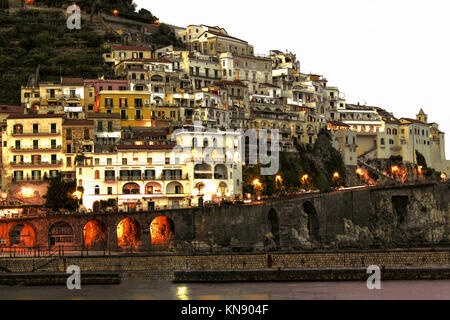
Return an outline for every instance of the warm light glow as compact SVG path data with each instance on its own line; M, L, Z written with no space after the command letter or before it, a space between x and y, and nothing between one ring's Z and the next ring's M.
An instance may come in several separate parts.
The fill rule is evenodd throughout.
M21 189L21 193L22 197L27 198L33 197L34 195L34 190L30 188L25 188L25 187Z
M252 183L252 185L255 185L253 186L258 185L260 184L260 183L259 179L254 179Z
M188 293L188 288L186 287L179 287L178 286L176 295L178 299L183 300L189 300Z
M443 182L446 182L446 174L444 173L443 172L440 176Z
M97 245L103 245L103 247L106 243L106 228L104 224L97 220L92 220L86 224L83 230L84 242L86 248L91 248Z
M78 191L75 191L72 195L75 199L80 200L81 200L82 196L82 192L81 192L77 190Z
M360 168L359 167L356 171L357 174L362 177L363 175L364 177L364 171Z
M397 165L393 166L392 165L391 170L392 174L396 174L399 173L400 169Z
M340 177L340 176L339 172L335 172L333 175L334 180L335 179L339 179Z
M306 184L307 183L309 179L309 175L307 174L306 174L301 177L301 182L302 184Z
M151 244L166 244L174 240L174 229L173 222L168 218L164 216L161 216L154 219L151 224L150 228L151 232Z
M118 246L123 247L131 246L136 247L140 246L141 242L141 229L137 221L131 218L125 218L118 224L117 229L117 240Z
M418 173L421 174L422 174L423 170L423 166L418 166Z
M114 16L118 16L119 15L119 11L116 9L114 9L112 13L113 13Z

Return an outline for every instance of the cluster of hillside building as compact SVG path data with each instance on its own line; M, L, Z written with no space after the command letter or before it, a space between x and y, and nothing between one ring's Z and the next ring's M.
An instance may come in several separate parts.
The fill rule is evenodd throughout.
M415 119L397 118L383 108L348 103L337 87L329 87L324 76L303 73L294 53L273 50L267 55L256 55L248 42L229 35L223 28L200 25L191 25L176 32L187 47L182 51L169 47L153 51L146 47L109 44L110 52L104 54L104 61L113 68L118 80L63 78L55 82L43 82L36 74L21 91L21 106L0 106L0 119L2 123L1 148L1 186L10 202L29 203L42 201L47 179L61 175L65 181L75 180L82 193L82 206L90 211L101 201L116 199L120 210L128 211L161 209L197 205L200 199L217 201L242 197L242 168L245 157L241 151L241 140L237 131L252 129L278 130L280 152L293 152L296 144L313 144L321 128L327 128L332 135L334 145L341 153L346 165L357 167L357 160L380 159L401 156L404 162L416 163L416 150L424 156L429 167L450 174L450 164L445 158L444 134L435 123L430 123L422 109ZM178 145L193 151L189 156L180 156L174 150ZM209 160L204 152L195 153L196 148L212 148Z

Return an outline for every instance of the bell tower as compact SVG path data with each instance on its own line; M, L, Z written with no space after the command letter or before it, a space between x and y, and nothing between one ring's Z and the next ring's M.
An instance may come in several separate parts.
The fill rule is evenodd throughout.
M428 123L428 115L424 113L423 109L421 108L419 112L416 116L416 120L423 121L421 122Z

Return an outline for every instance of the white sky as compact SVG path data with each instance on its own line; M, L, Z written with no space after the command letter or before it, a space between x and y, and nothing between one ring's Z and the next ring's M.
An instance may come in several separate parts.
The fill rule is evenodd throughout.
M328 86L336 86L344 93L348 102L378 106L393 112L394 116L414 118L421 106L429 116L429 122L437 122L447 136L446 143L447 160L450 158L450 92L448 84L450 73L450 1L446 0L376 0L228 0L224 1L186 0L157 1L135 0L138 6L148 9L163 22L183 27L192 24L218 25L225 28L229 34L249 42L255 47L255 53L268 54L270 49L289 50L296 53L301 65L301 72L321 74L328 79Z

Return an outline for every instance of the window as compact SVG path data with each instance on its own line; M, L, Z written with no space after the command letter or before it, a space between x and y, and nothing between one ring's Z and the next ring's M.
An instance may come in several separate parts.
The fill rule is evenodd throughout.
M112 158L107 158L107 165L112 165Z
M165 164L170 164L170 158L165 158Z
M66 140L72 140L72 129L66 129Z
M95 173L95 179L100 179L100 174L99 170L96 170Z
M72 153L72 145L71 144L67 144L66 147L66 153L70 153L68 154Z
M100 188L97 184L95 187L95 195L100 195Z
M127 165L127 158L122 158L122 165Z
M88 129L84 129L84 139L86 140L90 140L90 130Z
M142 119L141 110L136 110L135 120L136 119L137 120L141 120Z
M72 158L71 157L67 157L66 159L67 167L71 167L72 165Z
M111 98L105 98L105 107L110 107L108 108L113 107L113 99Z
M108 124L108 132L112 132L113 130L113 122L112 121L108 121L107 126Z
M127 98L120 98L120 106L121 108L125 108L128 107Z
M152 164L152 159L150 156L148 159L147 157L147 162L148 164Z
M39 133L39 125L37 124L33 124L33 133Z
M98 121L97 124L97 131L99 132L103 132L103 123L102 121Z
M385 139L383 138L381 138L380 143L381 145L385 145Z
M108 195L112 195L112 187L108 187Z
M56 133L56 124L51 124L51 131L52 135L54 133Z
M100 165L100 161L99 160L101 159L97 158L93 160L95 161L94 162L96 166Z

